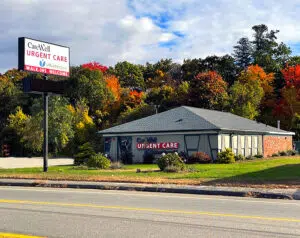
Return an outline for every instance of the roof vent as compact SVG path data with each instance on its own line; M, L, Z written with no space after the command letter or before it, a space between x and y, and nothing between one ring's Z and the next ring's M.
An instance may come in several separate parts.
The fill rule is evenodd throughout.
M182 119L180 119L174 122L180 122L184 120Z

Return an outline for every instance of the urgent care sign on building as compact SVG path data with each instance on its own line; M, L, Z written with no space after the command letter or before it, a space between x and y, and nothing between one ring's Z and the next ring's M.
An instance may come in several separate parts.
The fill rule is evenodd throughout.
M41 41L30 39L31 38L20 37L18 40L18 49L19 59L18 66L19 70L21 70L51 75L55 75L69 77L70 71L70 49L67 47Z
M142 150L155 149L153 150L168 149L178 149L179 147L179 143L177 142L163 142L159 143L137 143L136 146L137 149Z

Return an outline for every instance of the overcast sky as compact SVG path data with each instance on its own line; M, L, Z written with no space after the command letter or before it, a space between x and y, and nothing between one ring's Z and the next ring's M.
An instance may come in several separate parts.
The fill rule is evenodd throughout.
M1 0L0 7L0 73L4 73L9 68L17 67L17 38L23 36L69 46L71 50L71 65L77 65L91 61L96 61L109 66L125 60L135 63L155 62L162 58L172 58L177 62L181 62L185 58L195 58L232 53L232 48L241 37L252 35L251 27L256 24L265 24L271 29L280 29L279 40L284 42L292 48L294 54L300 53L300 0L162 0Z

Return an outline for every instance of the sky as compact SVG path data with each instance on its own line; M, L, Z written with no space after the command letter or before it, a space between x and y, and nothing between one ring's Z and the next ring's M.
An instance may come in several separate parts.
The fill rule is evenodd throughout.
M294 55L300 54L300 13L300 0L170 0L17 0L1 0L0 7L0 73L17 66L17 37L28 37L71 47L71 65L78 65L95 60L103 65L112 66L121 61L143 64L147 62L156 62L162 58L172 58L174 62L181 62L187 58L204 58L210 55L218 55L231 54L236 43L242 36L252 37L252 26L259 24L265 24L271 29L279 29L278 42L282 41L291 47Z

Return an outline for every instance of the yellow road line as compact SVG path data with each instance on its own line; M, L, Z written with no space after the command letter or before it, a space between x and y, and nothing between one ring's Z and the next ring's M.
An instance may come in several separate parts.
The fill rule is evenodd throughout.
M288 218L274 217L254 216L248 215L228 214L209 212L186 211L184 210L170 210L150 208L129 207L123 206L112 206L102 205L88 204L68 203L50 202L36 201L16 200L12 200L0 199L0 203L14 204L37 205L48 205L64 207L84 207L88 208L109 209L117 210L136 211L144 211L158 213L180 214L191 215L202 215L220 217L229 217L245 219L270 220L268 221L278 221L295 222L300 223L300 219Z
M42 238L44 237L37 236L33 236L21 234L7 233L1 233L0 231L0 238Z

